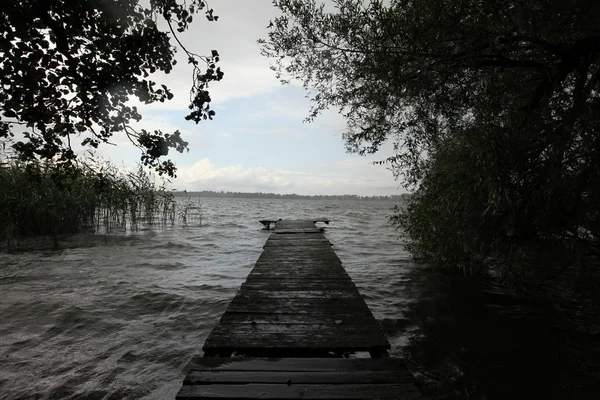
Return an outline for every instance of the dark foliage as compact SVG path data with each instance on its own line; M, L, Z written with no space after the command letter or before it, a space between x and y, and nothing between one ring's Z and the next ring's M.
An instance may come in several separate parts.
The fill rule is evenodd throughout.
M417 189L411 205L394 219L408 236L410 248L415 254L444 265L476 270L487 264L505 272L527 273L548 266L582 264L586 256L596 252L600 228L600 135L600 3L593 0L537 0L525 2L486 0L403 0L383 1L336 0L333 13L311 1L284 0L275 2L284 14L272 22L268 40L262 41L264 54L274 60L273 68L284 81L302 80L314 103L309 119L328 107L337 107L348 119L345 137L348 150L363 154L376 152L387 141L392 141L396 153L386 160L407 187ZM549 248L559 250L563 257L544 260Z
M171 43L171 38L175 38L193 67L193 82L190 94L190 114L185 118L197 122L212 118L215 114L209 106L211 100L207 89L209 82L220 80L224 75L215 64L220 60L217 51L213 50L210 56L201 56L187 50L179 41L176 33L186 31L197 13L203 12L210 22L218 19L203 0L193 0L180 4L175 0L151 0L147 3L136 0L5 0L0 7L0 138L14 137L16 125L25 125L26 134L13 145L22 160L44 159L67 163L77 158L70 145L76 136L83 146L94 148L108 142L114 133L123 132L143 151L141 162L173 177L175 167L171 161L158 161L172 149L182 152L188 148L178 131L171 134L160 131L135 131L129 124L142 118L136 107L127 105L129 98L135 97L145 104L170 100L174 96L167 87L151 80L150 74L159 71L169 73L175 63L174 54L176 49Z

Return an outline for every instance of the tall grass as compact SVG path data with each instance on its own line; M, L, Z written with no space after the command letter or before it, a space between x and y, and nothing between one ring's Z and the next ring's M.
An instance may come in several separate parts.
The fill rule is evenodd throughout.
M152 176L140 167L135 173L123 172L109 163L91 163L75 165L67 165L48 162L31 162L25 163L6 157L0 160L0 234L0 240L5 241L9 249L17 247L22 238L36 236L51 236L58 247L58 238L60 234L83 232L109 232L117 230L128 230L135 231L143 227L162 227L174 224L178 217L178 210L173 195L165 189L163 185L158 185Z

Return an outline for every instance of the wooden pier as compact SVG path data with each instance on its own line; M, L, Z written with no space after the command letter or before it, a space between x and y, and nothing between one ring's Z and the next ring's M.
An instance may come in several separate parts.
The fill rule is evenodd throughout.
M263 398L346 399L423 399L401 360L387 358L388 342L362 297L344 269L341 262L315 221L264 220L263 224L275 222L275 229L264 245L264 250L247 278L203 346L204 356L193 359L187 367L187 376L176 399L222 399L226 398L247 399ZM341 358L357 352L368 352L372 358ZM329 223L325 218L318 221Z

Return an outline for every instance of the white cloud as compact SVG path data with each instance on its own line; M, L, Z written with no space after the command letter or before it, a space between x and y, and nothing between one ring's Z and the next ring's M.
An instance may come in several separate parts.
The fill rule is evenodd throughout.
M214 106L221 105L233 99L246 98L272 92L281 85L269 67L270 61L262 56L256 40L267 37L266 27L271 19L278 15L278 11L269 0L227 0L229 1L211 4L219 20L215 22L209 22L200 14L196 16L188 31L178 34L179 39L189 51L202 55L210 55L213 49L218 51L220 60L217 65L225 74L221 82L211 82L209 89ZM178 47L176 55L177 63L170 74L156 73L152 75L152 79L159 84L166 84L174 94L173 100L163 103L155 103L145 106L146 109L177 110L187 110L189 103L189 92L192 82L192 67L188 64L186 53ZM131 105L143 106L138 101L132 100ZM176 46L175 39L170 41Z
M190 166L179 166L178 171L178 178L173 182L173 187L180 190L207 190L222 191L292 193L313 195L326 194L390 195L399 193L397 183L392 180L390 172L381 167L376 167L363 160L353 160L336 163L315 165L309 172L302 172L286 169L269 169L262 167L249 168L242 165L216 166L207 157Z

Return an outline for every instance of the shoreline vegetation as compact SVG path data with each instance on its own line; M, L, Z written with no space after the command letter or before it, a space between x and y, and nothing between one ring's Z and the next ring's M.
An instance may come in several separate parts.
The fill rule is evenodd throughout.
M0 242L4 242L7 250L12 251L22 247L24 239L51 237L54 249L59 247L59 236L87 232L91 233L134 232L144 227L164 228L179 222L186 224L191 222L189 214L194 214L195 220L201 219L200 208L190 199L177 203L172 193L165 189L164 184L158 184L153 174L148 172L141 166L134 172L124 172L108 162L72 163L63 163L35 161L21 162L14 158L4 157L0 161Z

